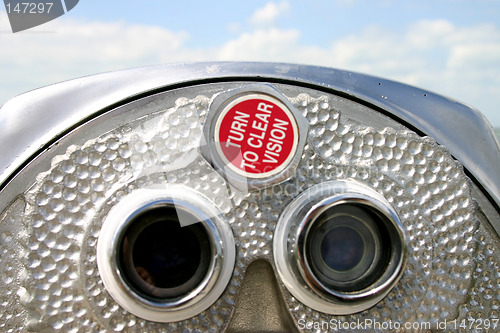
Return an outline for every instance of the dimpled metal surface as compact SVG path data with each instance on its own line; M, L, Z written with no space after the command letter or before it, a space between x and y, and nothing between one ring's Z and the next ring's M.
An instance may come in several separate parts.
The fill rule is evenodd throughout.
M23 225L19 223L19 217L23 214L25 207L25 203L23 199L19 197L0 215L0 285L2 288L0 295L1 308L0 313L0 330L3 332L18 332L22 330L28 319L28 313L29 309L25 308L20 302L26 302L26 293L20 284L20 279L27 274L26 269L18 258L24 258L27 254L22 242L26 231Z
M296 174L285 182L252 192L241 192L230 188L222 177L200 155L203 133L202 129L212 96L158 100L149 106L153 111L150 115L88 140L84 145L70 146L65 153L53 158L50 169L40 174L25 196L26 204L20 198L0 215L2 287L0 320L2 331L10 331L123 332L218 331L228 325L246 267L259 257L273 263L272 239L276 223L284 207L302 191L320 182L339 179L356 179L374 188L391 203L401 218L408 241L408 258L403 277L386 298L376 306L360 313L347 316L331 316L315 311L300 303L281 285L283 296L295 321L328 321L333 318L346 322L369 318L379 321L424 322L436 323L457 318L498 318L500 279L497 240L480 224L467 179L460 164L430 138L423 138L410 131L387 128L380 130L361 124L336 107L336 96L311 96L303 93L288 97L310 123L309 136ZM183 184L200 192L216 205L233 229L237 247L236 263L232 278L220 299L204 312L188 320L166 324L146 321L126 312L107 293L99 275L96 260L96 246L102 222L115 203L138 188L161 188L171 183Z

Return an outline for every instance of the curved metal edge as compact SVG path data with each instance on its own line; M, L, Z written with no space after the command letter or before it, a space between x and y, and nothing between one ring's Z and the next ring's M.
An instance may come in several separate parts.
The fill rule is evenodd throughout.
M231 79L268 80L291 82L301 85L307 85L337 93L359 100L385 111L388 115L433 138L440 144L448 148L452 155L460 161L476 181L484 188L500 210L500 174L497 169L500 164L500 146L491 126L483 115L474 108L448 98L415 87L376 77L329 68L289 64L270 63L211 62L207 63L175 64L145 67L95 75L64 82L29 92L13 98L0 108L0 137L2 157L0 164L0 189L34 156L51 142L84 121L117 104L156 90L199 82L213 82Z

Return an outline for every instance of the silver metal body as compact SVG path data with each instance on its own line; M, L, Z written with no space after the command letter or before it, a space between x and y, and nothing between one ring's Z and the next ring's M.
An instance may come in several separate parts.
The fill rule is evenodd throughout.
M0 298L5 306L0 312L0 331L66 332L225 331L323 331L344 329L341 323L399 323L404 332L412 323L415 331L438 329L454 331L453 322L481 325L498 323L500 224L500 149L490 125L477 110L435 94L395 82L334 69L284 64L232 63L200 63L141 68L77 79L36 90L10 100L0 110L1 143L0 176ZM199 214L213 218L214 278L205 281L211 287L180 304L173 302L168 310L131 297L116 268L112 245L129 217L144 206L172 197ZM297 229L316 216L307 203L325 199L310 189L328 188L328 184L338 184L349 200L366 200L393 220L402 239L401 256L394 260L390 277L372 289L377 296L361 303L319 291L313 279L307 281L308 264L296 260ZM235 97L229 92L268 92L270 88L297 119L304 141L284 173L247 187L237 187L221 166L210 154L210 125L218 109L217 96ZM374 327L358 326L351 331L385 331Z

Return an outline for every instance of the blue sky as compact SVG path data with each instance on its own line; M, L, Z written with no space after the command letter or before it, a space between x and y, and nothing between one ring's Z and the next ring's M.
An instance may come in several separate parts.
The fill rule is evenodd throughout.
M124 68L171 62L223 60L280 61L333 67L376 75L429 89L475 106L483 112L494 126L500 127L500 0L464 1L460 0L382 1L341 0L333 1L306 0L248 1L189 1L135 0L107 1L83 0L71 11L62 17L39 27L17 34L11 34L4 7L0 4L0 104L19 93L45 85L81 76Z

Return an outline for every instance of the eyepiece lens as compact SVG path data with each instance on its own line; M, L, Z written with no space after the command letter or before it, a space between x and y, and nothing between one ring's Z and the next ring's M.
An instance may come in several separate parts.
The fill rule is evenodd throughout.
M347 271L352 269L358 265L363 257L364 247L363 241L358 232L350 227L342 226L332 229L326 233L321 243L321 256L323 260L332 270L341 271Z
M168 223L160 221L148 226L138 235L133 248L133 259L135 268L138 274L149 284L159 288L170 288L178 286L184 283L190 279L196 271L200 263L200 245L193 231L189 228L182 228L178 224Z
M376 281L384 270L391 251L388 245L387 237L383 223L377 215L365 206L352 204L338 204L327 209L312 221L310 229L306 238L305 257L315 277L328 289L344 292L356 292L364 289Z
M174 207L164 207L147 211L134 218L125 232L122 243L119 261L122 268L124 279L130 287L140 294L151 299L169 299L179 297L194 289L204 278L207 273L211 258L211 250L209 237L202 223L198 223L193 215L185 212L177 212Z

